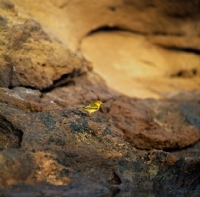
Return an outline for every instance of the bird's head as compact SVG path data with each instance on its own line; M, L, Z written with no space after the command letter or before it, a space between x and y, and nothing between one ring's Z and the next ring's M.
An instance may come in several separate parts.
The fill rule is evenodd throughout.
M96 101L96 104L100 106L102 104L104 104L100 101Z

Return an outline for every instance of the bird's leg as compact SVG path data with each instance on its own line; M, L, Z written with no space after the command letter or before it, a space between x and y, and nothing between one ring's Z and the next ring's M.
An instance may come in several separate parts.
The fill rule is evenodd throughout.
M91 115L91 113L88 113L88 115L90 118L90 119L94 120L94 119Z

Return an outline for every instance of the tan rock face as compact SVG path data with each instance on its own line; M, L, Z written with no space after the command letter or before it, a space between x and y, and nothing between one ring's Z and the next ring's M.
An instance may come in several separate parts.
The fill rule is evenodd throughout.
M3 72L1 72L1 85L6 87L11 86L11 87L20 85L24 86L28 86L40 89L46 88L52 85L54 81L60 79L64 74L68 76L73 75L78 75L87 71L87 62L83 60L76 55L71 52L66 46L57 40L52 36L44 31L40 24L22 11L18 10L11 2L1 1L1 13L2 21L6 21L2 29L7 31L1 31L1 46L2 50L1 55L1 67ZM13 10L7 10L5 6L11 6ZM10 78L6 78L7 75Z
M59 35L74 49L76 49L78 44L83 37L92 31L104 27L116 27L123 30L138 32L144 34L166 35L168 39L168 35L181 36L186 37L190 36L195 39L199 34L198 30L199 24L199 12L198 8L199 2L198 0L193 0L189 2L175 1L170 1L166 0L162 3L158 1L134 0L122 0L114 1L116 0L100 1L88 0L84 1L78 0L59 0L43 1L42 6L39 0L37 0L31 3L27 0L14 0L14 2L27 10L31 13L43 23L51 29L55 31L57 35ZM55 15L52 17L51 9ZM56 17L61 23L56 22ZM65 31L66 35L62 36ZM50 9L46 9L47 6ZM65 28L70 26L70 28Z
M58 0L44 1L41 6L39 0L37 0L31 3L27 0L13 0L19 5L27 10L48 27L74 50L81 49L85 57L93 63L94 68L106 81L109 87L115 90L130 96L135 96L144 98L151 97L157 98L164 97L171 92L191 91L192 90L200 89L200 72L199 68L200 60L199 54L200 38L199 30L200 26L199 4L199 0L193 0L188 2L178 1L156 1L136 0L100 1L88 0L84 1L76 0L70 1L66 0L56 1ZM179 73L191 73L188 78Z
M147 97L165 97L169 92L173 92L199 89L200 79L199 73L200 57L197 55L190 53L166 50L154 45L148 41L148 38L140 35L135 35L131 33L119 31L109 32L110 33L103 32L94 34L84 39L82 43L82 49L87 59L94 63L94 68L108 83L111 88L119 92L133 96L146 98Z

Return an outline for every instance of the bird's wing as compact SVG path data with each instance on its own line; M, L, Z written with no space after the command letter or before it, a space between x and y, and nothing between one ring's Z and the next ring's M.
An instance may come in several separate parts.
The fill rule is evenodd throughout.
M83 108L90 109L98 109L98 106L94 103L92 103L88 105Z

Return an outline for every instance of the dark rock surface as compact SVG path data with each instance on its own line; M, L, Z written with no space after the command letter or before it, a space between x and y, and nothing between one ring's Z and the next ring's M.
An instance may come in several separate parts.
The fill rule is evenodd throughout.
M127 137L120 128L114 126L108 116L109 107L105 105L102 109L102 112L98 112L91 117L78 109L49 110L40 112L33 112L25 110L10 104L0 103L1 130L0 137L2 145L0 155L1 166L0 171L1 176L0 181L2 191L1 195L13 196L13 190L17 190L18 196L20 196L24 193L31 196L39 193L49 196L57 195L64 196L71 195L82 196L106 194L113 197L117 192L119 196L125 192L136 191L140 193L143 190L150 191L157 196L157 190L162 191L170 190L166 195L189 195L191 190L195 197L199 192L200 160L199 156L200 154L198 147L195 154L184 153L184 150L169 153L159 150L154 150L148 151L135 149L132 144L126 141ZM150 100L153 106L161 101ZM145 101L140 100L140 105ZM122 108L121 113L126 108ZM118 103L126 103L122 101ZM137 113L141 113L139 109ZM184 136L180 134L180 138Z

